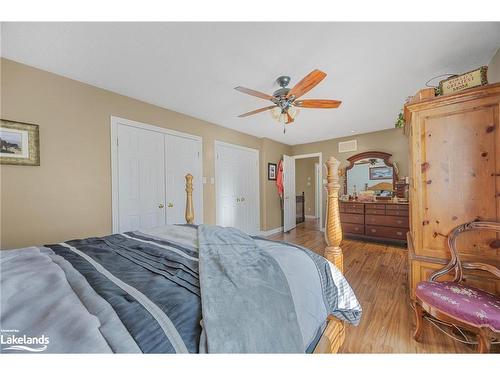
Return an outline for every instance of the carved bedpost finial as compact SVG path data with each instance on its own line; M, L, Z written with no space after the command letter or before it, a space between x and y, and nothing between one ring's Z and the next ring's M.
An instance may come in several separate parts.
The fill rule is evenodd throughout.
M189 224L193 224L194 222L194 212L192 196L193 188L192 180L193 182L193 177L190 173L185 176L186 182L186 188L185 190L187 194L186 204L185 217L187 223Z
M325 257L337 266L337 267L342 273L343 269L343 257L340 245L342 238L342 231L340 222L339 205L338 199L340 186L339 181L339 175L338 171L340 164L340 162L332 156L326 161L327 171L327 183L326 187L327 191L327 207L325 229L325 237L327 244L325 251Z

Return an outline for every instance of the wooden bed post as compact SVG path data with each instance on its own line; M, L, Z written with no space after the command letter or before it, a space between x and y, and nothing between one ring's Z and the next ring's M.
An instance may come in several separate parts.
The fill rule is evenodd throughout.
M186 188L185 190L187 194L186 204L185 217L187 224L193 224L194 222L194 215L193 200L192 196L193 188L192 180L193 182L193 177L190 173L185 176L186 182Z
M343 255L340 246L342 239L342 231L340 222L339 205L338 201L340 188L338 171L340 164L340 162L332 156L326 161L327 171L327 205L325 229L325 238L327 245L324 253L324 257L334 264L343 273Z
M326 161L327 171L327 206L325 228L325 239L327 243L327 247L325 248L324 257L331 262L343 273L343 257L340 245L342 238L342 234L339 211L338 194L340 188L338 171L340 163L337 159L331 157ZM332 315L329 315L327 325L313 353L337 353L345 340L345 322L341 321Z

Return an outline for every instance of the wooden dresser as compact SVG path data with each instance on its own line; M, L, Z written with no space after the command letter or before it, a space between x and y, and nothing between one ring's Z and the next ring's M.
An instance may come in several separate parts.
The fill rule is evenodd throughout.
M411 102L405 106L406 133L409 137L410 195L410 230L408 238L409 256L409 283L412 299L417 282L425 279L448 262L450 255L445 238L453 228L461 224L478 219L484 221L500 221L500 83L472 89L455 94ZM458 248L462 260L466 262L478 261L500 266L500 251L495 233L465 233L459 239ZM500 281L480 272L466 274L465 283L500 295Z
M394 203L381 201L367 203L355 201L343 202L339 202L341 222L343 233L347 236L365 239L387 240L388 241L406 242L409 225L409 212L407 203Z

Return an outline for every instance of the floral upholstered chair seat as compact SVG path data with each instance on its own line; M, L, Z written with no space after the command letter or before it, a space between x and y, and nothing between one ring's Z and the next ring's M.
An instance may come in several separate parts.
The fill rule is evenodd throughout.
M422 302L426 303L460 321L478 327L486 327L496 332L500 332L500 297L494 295L479 289L454 282L446 282L425 281L417 283L416 295Z
M493 252L500 248L500 223L485 221L473 221L456 226L447 236L447 244L450 251L450 260L444 268L438 270L431 275L428 281L419 282L416 287L414 304L416 320L416 327L413 337L418 342L421 337L424 317L428 315L444 323L462 328L476 335L477 343L477 349L479 353L489 353L492 342L500 342L500 296L482 290L462 284L464 269L479 272L500 279L500 268L495 264L491 264L475 261L462 263L457 248L457 238L461 233L475 231L482 231L483 245L487 243ZM437 279L454 272L453 280L446 282L437 282Z

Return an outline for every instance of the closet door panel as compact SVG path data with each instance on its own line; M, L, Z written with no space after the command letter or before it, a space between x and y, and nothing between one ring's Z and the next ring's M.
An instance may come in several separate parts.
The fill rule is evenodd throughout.
M185 207L186 203L185 180L185 176L189 173L193 175L193 201L194 207L195 223L199 223L203 222L202 211L202 196L203 192L202 175L200 159L201 155L201 141L194 139L175 135L165 134L165 141L166 184L166 218L167 224L185 224Z
M165 196L165 175L163 134L130 126L120 125L118 129L118 160L119 196L119 227L120 232L142 229L146 229L165 224L164 200Z
M216 143L216 183L217 225L237 228L249 234L257 234L260 229L260 221L258 153L248 149L221 143Z
M238 194L239 186L238 182L239 178L239 171L237 161L231 154L231 149L224 146L219 146L216 151L217 173L216 179L217 199L217 224L226 227L240 227L241 223L238 219L237 211L238 207L237 205L239 198Z

